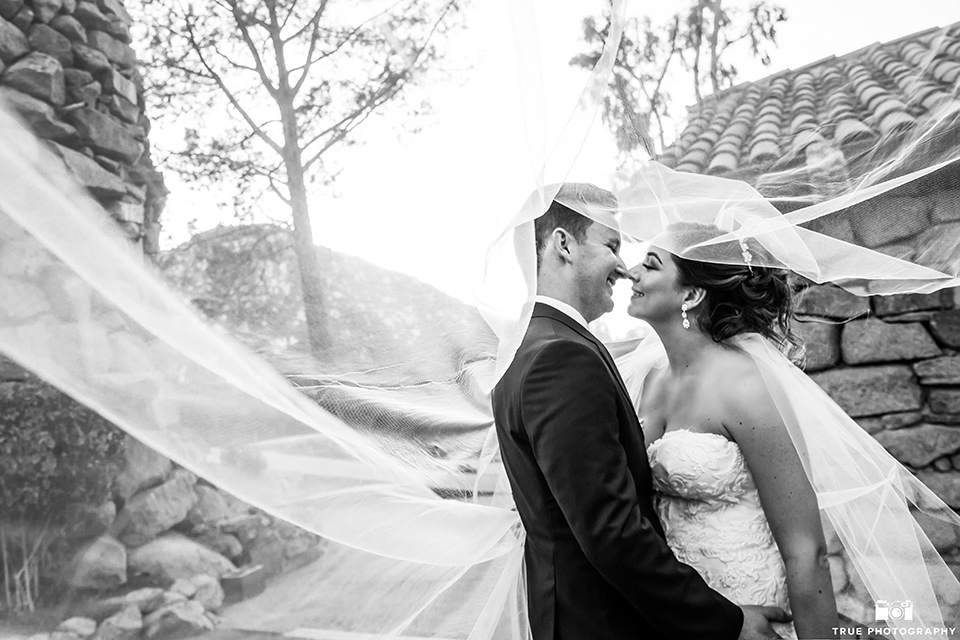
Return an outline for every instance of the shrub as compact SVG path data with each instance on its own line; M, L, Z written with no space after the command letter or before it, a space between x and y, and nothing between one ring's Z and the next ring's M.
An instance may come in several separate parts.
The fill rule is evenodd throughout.
M47 384L33 380L23 383L0 383L0 532L0 552L7 585L15 587L5 589L5 605L12 610L33 610L40 587L40 563L55 531L66 524L70 513L75 513L78 506L104 504L121 463L123 432L98 415Z

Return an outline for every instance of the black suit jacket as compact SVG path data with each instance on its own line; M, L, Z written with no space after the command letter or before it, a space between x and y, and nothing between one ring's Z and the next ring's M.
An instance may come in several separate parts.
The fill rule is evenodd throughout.
M628 394L607 350L593 335L573 319L545 304L536 304L530 325L515 358L493 392L493 407L502 457L527 537L525 555L530 619L534 640L645 639L725 640L737 638L743 621L741 609L708 587L694 570L676 560L665 542L663 531L653 507L651 474L638 420Z

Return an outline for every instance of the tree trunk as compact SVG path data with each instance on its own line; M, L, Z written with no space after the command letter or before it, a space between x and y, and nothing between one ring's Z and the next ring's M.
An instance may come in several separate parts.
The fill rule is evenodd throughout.
M693 81L696 99L698 107L702 107L702 96L700 88L700 71L699 67L702 42L703 26L703 3L701 2L695 8L694 39Z
M718 45L722 17L721 0L714 0L710 6L713 14L713 22L711 34L709 39L711 59L710 75L714 95L718 94L720 90L719 74Z
M292 97L280 96L279 103L284 134L283 160L287 176L287 182L294 225L294 245L299 267L303 300L311 355L320 360L327 360L331 358L332 341L329 328L326 304L326 287L318 252L313 239L299 139Z

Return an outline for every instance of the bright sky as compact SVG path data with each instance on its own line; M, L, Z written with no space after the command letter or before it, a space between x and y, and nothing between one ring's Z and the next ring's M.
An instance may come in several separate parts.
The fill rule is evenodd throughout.
M341 252L354 254L387 268L408 273L468 302L481 273L485 248L534 186L535 159L575 107L587 74L566 64L572 56L584 50L580 37L580 22L588 15L598 15L604 3L599 0L552 0L549 16L541 16L535 37L526 29L522 38L512 36L506 3L517 0L480 0L471 3L465 28L447 49L448 77L425 90L434 110L417 134L401 133L389 116L366 123L359 144L339 151L337 163L343 169L336 181L334 194L319 191L311 202L316 242ZM871 0L780 0L790 19L779 26L779 48L772 51L772 66L768 69L749 59L736 61L744 81L755 80L785 68L791 68L933 27L960 21L960 7L956 0L912 0L908 3ZM184 187L168 171L167 182L173 191L163 216L169 247L186 238L186 221L196 217L200 231L230 218L212 213L209 199ZM582 151L575 180L598 182L615 169L615 150L598 117L589 145ZM517 47L535 47L545 52L541 76L526 71L526 78L541 77L548 100L542 107L524 98L517 75ZM680 3L633 1L628 10L637 16L647 12L656 23L664 22ZM693 97L675 89L674 96L686 105ZM151 136L164 135L158 125ZM748 3L728 1L729 5L744 6Z

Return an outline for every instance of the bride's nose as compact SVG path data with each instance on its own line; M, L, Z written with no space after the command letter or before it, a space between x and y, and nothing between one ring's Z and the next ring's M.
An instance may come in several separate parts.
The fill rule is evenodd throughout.
M638 264L626 272L626 276L635 283L640 280L640 274L641 268L640 270L641 265Z

